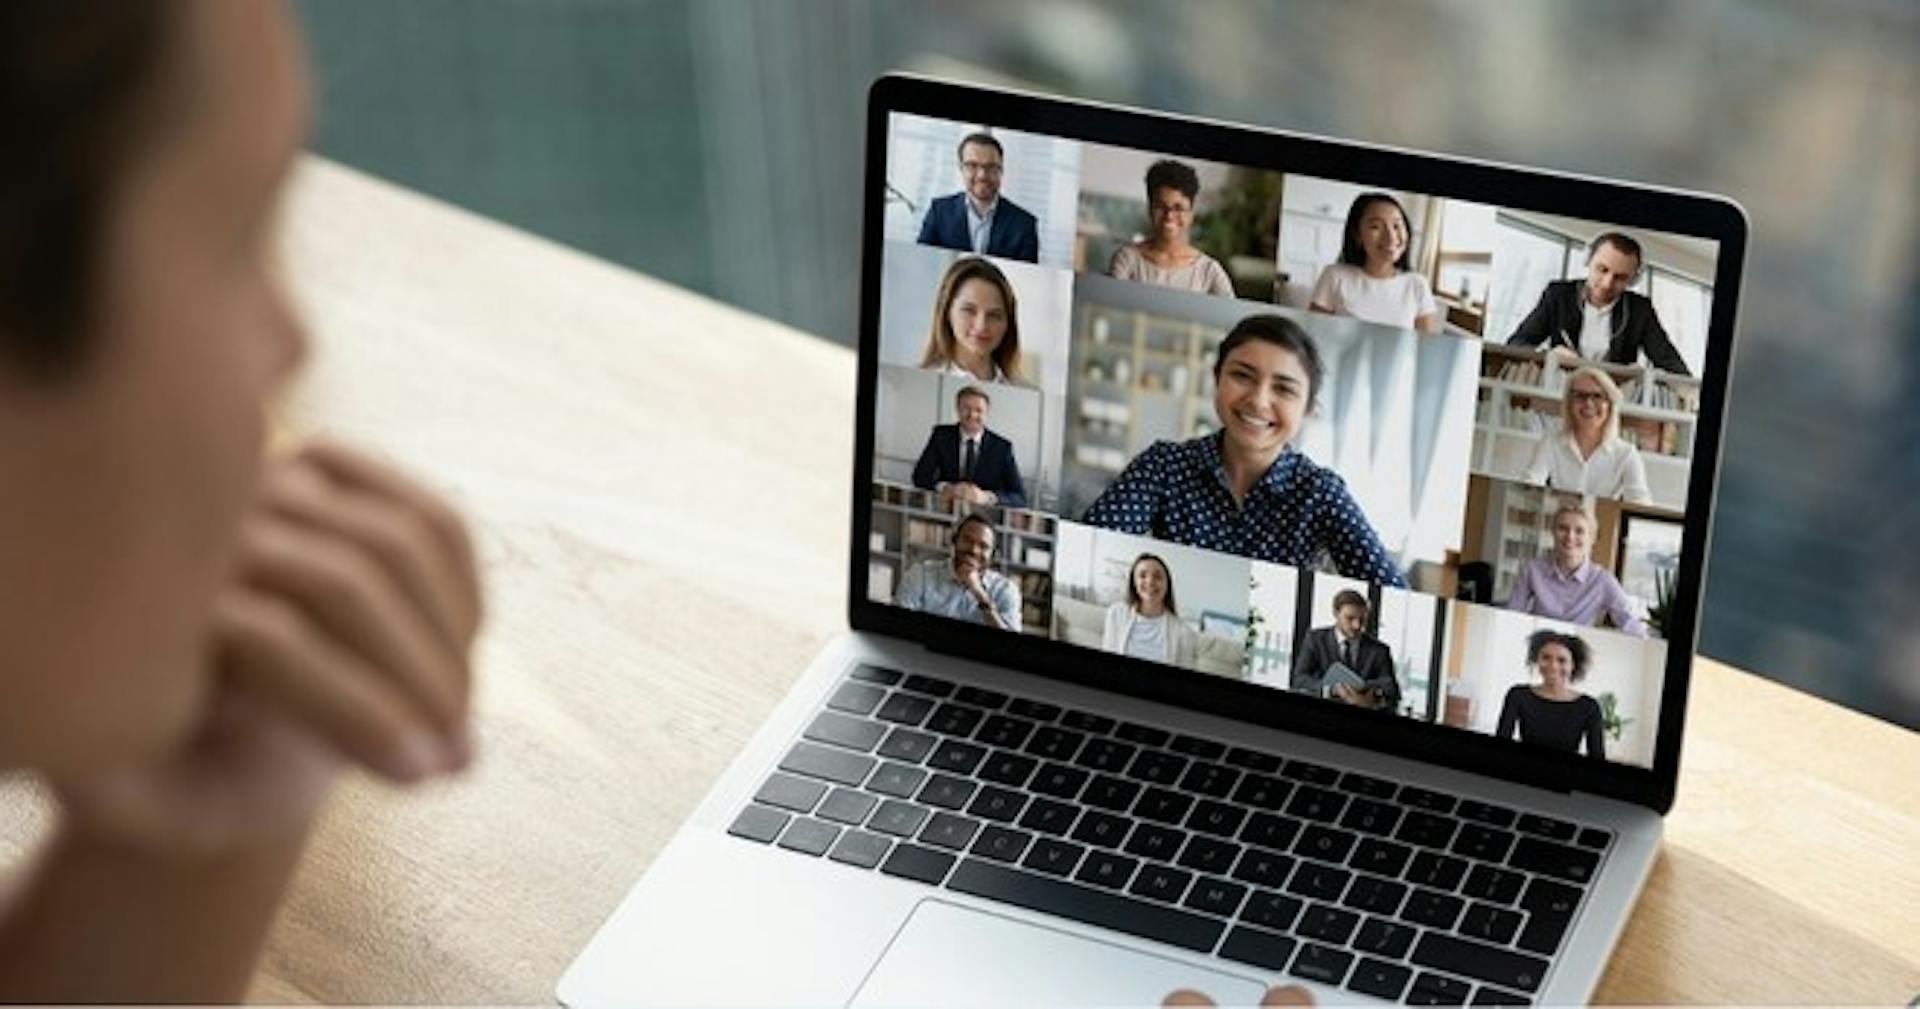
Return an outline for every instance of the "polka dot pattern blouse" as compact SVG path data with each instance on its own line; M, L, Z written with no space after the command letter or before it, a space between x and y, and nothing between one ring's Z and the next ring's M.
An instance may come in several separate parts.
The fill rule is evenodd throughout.
M1250 490L1242 507L1236 507L1221 454L1221 433L1181 442L1158 441L1137 456L1089 508L1081 520L1090 525L1300 567L1313 567L1324 554L1340 575L1401 587L1407 583L1339 476L1289 447Z

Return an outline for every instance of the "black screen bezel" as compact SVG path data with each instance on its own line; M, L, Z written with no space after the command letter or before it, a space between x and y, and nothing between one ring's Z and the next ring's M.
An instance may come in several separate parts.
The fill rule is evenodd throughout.
M1673 802L1709 540L1748 222L1742 207L1726 198L1308 136L1267 129L894 74L880 77L868 92L852 532L849 566L849 621L851 628L914 640L938 651L1289 731L1294 731L1538 787L1603 795L1666 812ZM913 612L867 599L881 271L888 116L899 112L1288 173L1296 173L1697 237L1719 243L1678 577L1669 623L1668 652L1652 768L1648 769L1546 751L1465 730L1377 715L1272 689L1026 635L990 634L951 619Z

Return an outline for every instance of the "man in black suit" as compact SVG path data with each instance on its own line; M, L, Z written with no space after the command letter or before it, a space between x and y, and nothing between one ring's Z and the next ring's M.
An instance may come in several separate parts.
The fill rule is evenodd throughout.
M931 201L918 237L918 243L1010 259L1038 262L1037 220L1034 215L999 195L1004 169L1004 155L1001 143L988 133L971 133L958 146L959 170L964 191Z
M1370 608L1366 597L1351 589L1339 592L1333 600L1334 626L1312 629L1305 635L1292 669L1292 690L1331 698L1357 706L1391 711L1397 708L1401 695L1389 646L1366 633ZM1362 682L1358 687L1338 682L1329 690L1323 682L1327 673L1337 663L1354 672Z
M957 423L938 425L933 429L912 473L915 486L976 504L1025 507L1024 486L1010 441L985 428L991 401L983 388L969 384L955 395Z
M1587 278L1549 282L1536 306L1506 341L1508 345L1534 347L1542 344L1580 358L1618 364L1638 364L1642 353L1655 368L1681 375L1691 374L1661 325L1651 300L1628 289L1642 268L1642 250L1637 240L1618 232L1606 232L1590 242Z

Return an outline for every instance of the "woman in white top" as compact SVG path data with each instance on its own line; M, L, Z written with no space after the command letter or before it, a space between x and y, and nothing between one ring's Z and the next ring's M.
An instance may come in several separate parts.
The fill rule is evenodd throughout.
M1134 560L1129 573L1126 600L1113 603L1106 612L1102 649L1111 652L1191 668L1197 660L1198 635L1178 617L1170 573L1163 560L1151 553L1142 553Z
M1190 244L1190 232L1199 185L1198 174L1189 166L1175 160L1162 160L1152 164L1146 176L1150 230L1145 240L1121 246L1111 258L1107 271L1110 276L1159 286L1228 297L1234 296L1231 280L1219 262Z
M990 381L1027 385L1022 369L1016 300L1013 286L1003 272L986 258L968 256L957 259L947 270L936 295L928 339L922 354L921 368Z
M1375 323L1431 333L1441 332L1441 316L1427 279L1410 268L1410 227L1404 210L1394 197L1376 191L1357 196L1347 216L1339 261L1326 267L1318 278L1310 298L1310 309L1324 313L1344 315Z
M1570 373L1562 403L1563 422L1561 430L1547 432L1538 443L1520 478L1529 484L1545 484L1556 489L1641 504L1652 502L1644 464L1637 448L1619 436L1619 405L1623 394L1606 371L1587 365Z

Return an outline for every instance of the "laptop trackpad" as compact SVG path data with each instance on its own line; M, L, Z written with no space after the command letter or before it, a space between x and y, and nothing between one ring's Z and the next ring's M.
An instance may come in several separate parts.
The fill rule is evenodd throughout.
M1256 1006L1267 986L1260 981L985 912L930 899L920 901L848 1006L986 1007L1099 1005L1104 1006L1159 1006L1166 995L1182 987L1204 991L1222 1006Z

